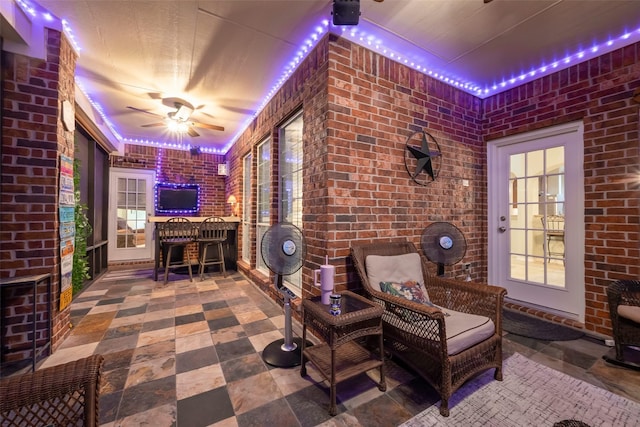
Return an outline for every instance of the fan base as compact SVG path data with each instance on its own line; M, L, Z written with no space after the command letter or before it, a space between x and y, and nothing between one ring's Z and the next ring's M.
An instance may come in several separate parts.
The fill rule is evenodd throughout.
M293 367L301 364L301 359L302 339L297 337L292 339L292 346L296 347L292 350L286 350L282 348L286 339L283 338L275 341L266 346L262 353L262 357L265 363L277 367ZM306 345L307 347L313 345L311 342L307 341Z

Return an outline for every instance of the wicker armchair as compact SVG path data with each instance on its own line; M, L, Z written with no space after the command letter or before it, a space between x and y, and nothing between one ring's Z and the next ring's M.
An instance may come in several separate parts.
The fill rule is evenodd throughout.
M100 380L103 359L102 355L94 355L79 360L0 380L0 423L3 427L20 426L98 426L98 407Z
M366 296L384 308L383 323L385 346L396 357L403 361L429 382L441 396L440 414L444 416L449 416L449 398L466 380L484 370L495 368L494 378L502 381L502 325L501 321L503 301L506 293L505 288L451 280L429 275L425 258L420 256L423 278L430 301L434 304L457 312L474 314L491 318L495 327L493 335L454 354L447 348L447 316L439 309L374 289L368 279L366 259L369 255L391 256L419 252L411 242L387 242L351 246L351 253L353 262L362 282Z
M615 344L615 356L618 361L624 361L623 348L626 346L635 346L640 347L640 281L628 280L623 280L615 282L608 286L606 292L608 297L610 314L612 323L613 336Z

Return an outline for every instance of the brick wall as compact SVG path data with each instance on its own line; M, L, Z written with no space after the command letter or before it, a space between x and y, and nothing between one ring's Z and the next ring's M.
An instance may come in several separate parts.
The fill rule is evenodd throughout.
M111 155L110 160L110 166L125 168L152 170L156 171L156 181L184 184L192 182L199 185L201 190L201 207L199 216L227 216L231 215L230 206L226 204L225 189L225 177L218 175L218 164L224 163L225 159L223 155L212 154L208 153L192 154L189 151L125 144L123 156Z
M480 278L486 268L486 253L483 237L486 226L486 178L483 166L485 151L481 138L481 102L477 99L331 34L322 41L267 106L228 154L231 165L231 186L241 186L241 158L267 135L277 136L277 125L302 106L304 113L304 185L303 227L307 244L307 257L303 270L303 297L318 291L311 286L312 271L324 263L326 255L336 268L336 284L339 289L360 287L350 262L349 252L352 242L409 239L418 245L423 228L431 222L445 220L454 222L467 235L469 247L465 260L474 264L474 274ZM416 185L406 171L404 156L406 139L416 131L428 128L440 145L444 159L438 180L425 186ZM461 276L460 269L449 269L448 275ZM277 159L274 159L273 177L277 177ZM462 180L469 180L469 187L462 187ZM274 179L274 195L277 195L277 179ZM277 153L277 139L272 152Z
M483 132L485 141L492 139L577 120L584 121L585 223L585 296L586 306L585 327L589 330L610 335L610 324L605 289L610 282L622 279L638 279L640 275L640 234L640 185L640 149L638 113L639 107L632 99L634 90L640 89L640 42L628 47L611 52L492 97L484 101L486 126Z
M0 278L15 278L48 273L52 275L52 300L43 292L38 297L38 324L44 326L38 330L38 342L49 340L46 325L51 321L52 331L51 342L54 350L68 332L70 319L69 308L59 312L60 285L59 280L60 249L58 207L59 158L61 154L73 157L74 151L73 132L65 130L62 124L60 112L64 99L73 102L75 94L74 77L76 55L68 42L58 31L46 29L47 60L42 60L2 51L2 158L0 230ZM22 298L13 291L9 302L12 306L2 313L3 319L2 333L9 337L9 341L19 347L33 338L28 335L26 326L32 320L27 314L33 302L27 295L29 287L24 287L26 294ZM46 303L51 305L52 319L46 319ZM3 348L3 353L12 350Z
M327 151L326 137L327 95L327 76L329 43L326 38L321 40L250 125L248 129L238 140L227 154L227 160L230 164L230 175L227 184L227 193L236 195L240 203L242 199L243 168L242 161L247 154L252 154L252 178L251 186L253 193L249 196L254 203L257 198L255 193L256 183L256 146L268 136L271 136L272 170L272 197L271 202L272 222L277 223L278 201L278 127L294 114L303 109L305 151L304 162L304 193L316 197L315 187L323 191ZM324 259L324 224L309 219L309 215L315 215L316 206L304 204L303 209L303 221L309 242L308 249L309 258ZM239 268L266 292L279 299L273 288L271 279L254 270L257 256L261 256L256 244L255 226L246 231L242 226L237 241L242 242L242 233L250 232L249 240L252 246L252 258L250 266L243 262L239 262ZM310 284L312 269L317 267L308 268L308 262L303 269L303 281ZM255 210L249 214L252 225L256 223Z
M459 227L467 239L468 248L464 261L472 264L473 280L487 280L487 205L486 140L580 119L585 119L586 251L586 328L599 333L611 334L603 288L613 279L638 277L638 205L637 166L639 162L638 145L638 112L631 102L631 94L640 84L638 45L611 53L487 99L481 100L336 36L329 34L278 93L228 154L232 172L227 189L240 195L242 157L266 135L276 135L278 123L297 108L303 107L305 124L304 141L304 231L308 247L307 260L303 269L304 294L317 293L311 284L311 272L323 263L325 254L337 269L336 284L339 289L358 287L358 281L351 267L349 251L351 243L408 239L418 245L423 228L434 221L449 221ZM426 128L437 140L443 153L441 170L437 180L424 187L411 182L404 164L405 143L408 135ZM462 264L447 268L447 276L463 277Z
M327 178L328 198L326 202L327 244L330 255L336 262L338 283L345 287L359 286L349 260L349 248L354 243L408 239L420 247L420 238L425 226L437 221L447 221L456 225L467 236L468 248L464 261L472 263L475 278L484 277L486 268L486 178L484 168L485 149L481 143L481 102L474 97L344 39L331 36L329 69L328 160L330 173ZM410 177L405 164L406 139L415 132L427 129L438 143L443 157L438 179L425 185L417 185ZM446 268L447 276L462 277L461 265ZM463 186L463 180L468 181L469 187Z
M152 170L156 171L156 180L162 182L176 183L183 184L192 182L200 186L200 211L198 216L231 216L231 207L226 203L225 182L225 176L218 176L218 165L225 162L224 156L202 152L198 154L192 154L188 151L156 147L125 144L123 156L115 155L110 156L110 166L122 168ZM187 255L195 263L198 256L196 245L190 245ZM140 262L118 261L110 263L110 266L117 266L138 264Z

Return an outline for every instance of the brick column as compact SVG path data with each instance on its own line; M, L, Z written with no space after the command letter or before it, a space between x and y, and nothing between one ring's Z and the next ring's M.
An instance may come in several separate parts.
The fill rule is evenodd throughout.
M70 324L70 309L59 311L60 277L60 251L58 197L60 154L74 158L74 133L63 128L61 111L63 102L67 100L74 104L75 90L74 76L77 54L61 31L45 28L46 44L46 60L3 51L1 56L2 118L2 165L0 185L0 278L16 278L48 273L52 275L51 317L52 331L51 341L53 351L68 333ZM23 298L12 298L2 304L25 304L24 308L13 306L2 312L3 327L1 333L12 338L4 341L18 343L31 339L23 324L32 321L25 308L33 303L27 294ZM48 298L43 291L39 298L37 321L44 326L38 332L38 340L42 339L48 323L46 302ZM11 350L3 348L3 354Z

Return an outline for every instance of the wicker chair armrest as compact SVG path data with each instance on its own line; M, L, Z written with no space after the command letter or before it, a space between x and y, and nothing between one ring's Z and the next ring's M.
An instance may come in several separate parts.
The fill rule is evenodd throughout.
M640 281L630 280L623 281L619 281L616 286L619 290L620 299L619 304L621 305L640 306Z
M497 327L501 321L504 298L507 293L506 289L502 287L483 284L475 282L465 282L434 276L429 276L425 280L430 299L435 304L455 311L485 316L491 318Z
M424 317L424 320L440 320L444 319L444 313L438 308L412 301L405 298L374 290L370 290L371 298L385 309L393 307L394 309L403 310L410 314L414 314L420 317Z
M40 404L44 402L65 401L66 397L80 391L84 396L84 405L92 407L85 408L85 412L92 414L93 421L87 424L92 425L97 424L97 412L101 370L104 359L102 355L95 355L64 364L45 368L37 371L11 377L0 380L0 418L4 418L8 413Z
M384 309L383 320L387 327L404 331L407 336L406 339L413 341L425 351L434 352L443 355L447 355L446 320L445 313L438 308L412 301L405 298L374 290L370 290L369 297L375 302L381 305Z

